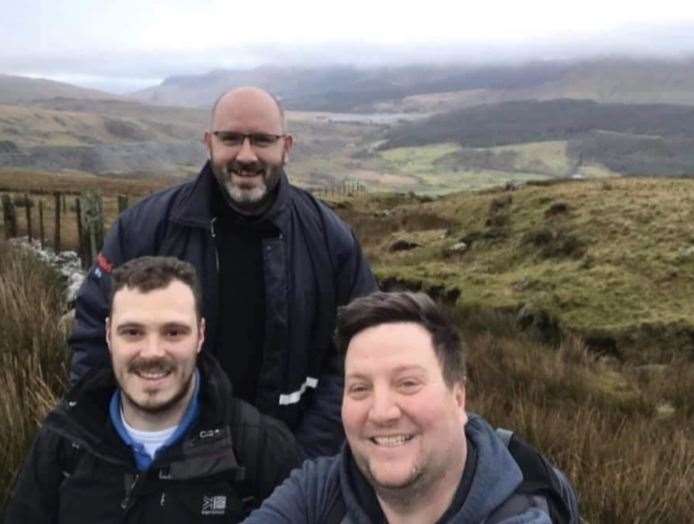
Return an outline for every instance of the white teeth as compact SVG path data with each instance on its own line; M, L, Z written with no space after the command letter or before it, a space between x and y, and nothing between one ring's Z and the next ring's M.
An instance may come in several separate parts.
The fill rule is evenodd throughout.
M137 373L140 377L147 379L157 379L165 377L169 373L165 371L153 372L145 372L141 371Z
M373 437L371 440L380 446L393 447L402 445L413 437L402 435L398 435L396 436Z

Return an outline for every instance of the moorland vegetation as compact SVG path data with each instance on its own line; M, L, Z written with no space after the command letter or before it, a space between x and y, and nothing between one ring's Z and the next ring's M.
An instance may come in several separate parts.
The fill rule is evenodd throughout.
M331 204L355 226L383 286L426 290L451 306L469 342L469 406L499 426L513 428L551 456L576 483L586 522L689 522L694 501L691 485L694 481L694 362L691 294L694 235L691 213L694 185L686 180L610 180L459 193L438 199L404 195L385 195L336 201ZM61 284L54 274L21 250L0 245L0 330L6 334L0 346L0 386L4 392L0 405L0 462L4 476L0 477L0 501L6 502L13 477L44 414L65 390L67 349L59 318L65 313Z

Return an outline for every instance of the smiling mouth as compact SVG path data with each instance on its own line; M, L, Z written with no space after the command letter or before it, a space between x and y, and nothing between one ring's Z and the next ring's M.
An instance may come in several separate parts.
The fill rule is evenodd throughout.
M395 436L390 436L370 437L370 441L376 445L384 447L395 447L403 445L413 439L415 437L412 435L393 435Z
M172 372L168 370L163 370L159 371L137 371L136 374L138 377L148 380L155 380L163 378L169 375Z
M265 168L252 169L246 168L244 169L232 168L227 171L231 174L244 178L249 178L259 176L263 176L265 172Z

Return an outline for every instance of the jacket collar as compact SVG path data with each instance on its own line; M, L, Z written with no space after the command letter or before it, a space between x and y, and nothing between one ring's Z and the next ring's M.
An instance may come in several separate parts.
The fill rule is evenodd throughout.
M198 175L180 194L176 200L171 215L171 221L184 225L194 227L208 228L215 217L214 204L215 192L220 190L208 160ZM282 230L287 220L289 208L288 204L290 195L291 187L285 172L282 170L275 200L269 209L257 217L251 217L250 222L268 221Z
M70 390L55 410L48 415L44 424L60 434L90 447L94 453L104 456L116 454L127 459L129 450L123 443L110 423L109 408L111 398L118 388L113 372L110 367L97 369L90 372ZM198 360L198 367L201 379L200 384L199 401L200 407L197 427L204 429L222 427L233 423L234 412L230 401L232 394L232 387L224 372L214 358L208 352L202 351Z

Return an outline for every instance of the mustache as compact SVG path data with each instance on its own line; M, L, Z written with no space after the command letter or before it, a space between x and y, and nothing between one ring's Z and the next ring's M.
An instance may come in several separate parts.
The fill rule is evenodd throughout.
M246 172L250 171L256 173L263 173L266 171L264 163L258 162L246 163L242 163L235 161L233 161L225 166L225 170L227 175L233 172Z
M144 373L153 372L157 373L160 372L168 373L176 368L176 364L169 358L158 357L156 358L151 358L147 359L143 358L137 358L128 364L128 371L133 373L144 372Z

